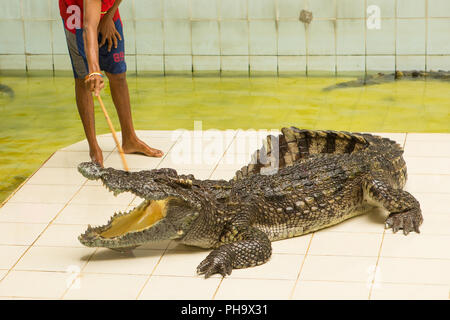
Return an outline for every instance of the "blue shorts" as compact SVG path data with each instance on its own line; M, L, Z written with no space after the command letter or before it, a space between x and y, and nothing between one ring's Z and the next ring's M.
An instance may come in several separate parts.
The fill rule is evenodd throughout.
M101 70L113 74L117 74L126 72L126 67L125 58L123 29L121 19L116 19L115 24L117 30L121 36L122 40L118 40L117 48L114 48L114 44L108 53L108 41L103 46L99 48L99 64ZM84 48L83 29L77 29L75 33L73 33L65 29L66 38L69 52L71 58L73 73L75 78L83 78L89 74L88 64ZM101 35L99 35L99 44L101 40Z

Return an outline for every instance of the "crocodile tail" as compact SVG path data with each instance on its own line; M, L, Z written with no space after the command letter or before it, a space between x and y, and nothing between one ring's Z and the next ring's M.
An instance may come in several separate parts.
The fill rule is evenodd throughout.
M314 154L337 154L350 153L365 149L369 146L369 142L363 134L342 131L322 130L313 130L299 129L294 127L280 129L282 133L278 137L271 135L268 136L261 149L257 150L252 156L251 162L236 172L235 179L240 179L246 176L257 173L262 173L266 169L269 173L271 168L279 169L289 166L298 161Z

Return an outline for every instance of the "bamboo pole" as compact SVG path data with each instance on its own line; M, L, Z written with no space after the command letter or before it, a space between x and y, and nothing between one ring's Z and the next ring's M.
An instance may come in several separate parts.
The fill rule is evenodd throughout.
M125 171L129 171L129 168L126 161L124 152L120 144L115 131L112 123L106 109L100 96L99 94L97 97L105 117L111 131L117 147L119 151L123 165Z

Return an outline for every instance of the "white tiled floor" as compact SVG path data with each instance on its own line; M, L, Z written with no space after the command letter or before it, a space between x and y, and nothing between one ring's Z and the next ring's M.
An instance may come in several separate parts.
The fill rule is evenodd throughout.
M384 211L377 210L368 215L360 216L312 234L273 243L273 255L270 261L262 266L241 270L234 270L231 276L224 278L216 275L206 280L195 273L196 267L210 251L181 245L168 241L142 246L132 253L124 254L108 250L83 247L76 238L89 224L96 225L105 223L114 211L129 210L141 201L128 193L115 197L96 182L88 181L78 174L76 167L80 162L89 160L86 141L80 142L56 152L0 209L0 299L229 299L449 299L450 285L450 134L410 134L394 133L382 135L396 140L405 147L405 157L410 175L406 188L420 201L425 221L421 228L421 234L413 233L406 237L383 229ZM132 171L166 167L173 167L183 173L192 173L199 178L228 179L247 162L248 156L256 147L253 138L246 138L245 131L234 132L220 143L211 140L187 139L185 135L168 131L142 131L138 134L152 146L163 149L165 155L161 160L134 155L126 156ZM98 137L104 152L105 165L120 168L121 162L112 138L108 135ZM183 148L191 150L183 155Z

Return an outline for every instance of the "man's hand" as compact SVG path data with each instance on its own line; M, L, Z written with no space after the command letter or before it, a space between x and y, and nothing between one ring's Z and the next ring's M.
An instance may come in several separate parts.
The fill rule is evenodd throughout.
M98 47L102 47L108 40L108 52L111 51L112 46L114 43L114 47L117 48L118 42L122 40L121 36L120 35L115 26L113 19L108 16L104 16L100 21L98 27L98 33L102 34L102 39Z
M94 93L95 96L97 96L101 93L100 92L104 87L104 82L103 78L99 75L95 74L88 76L85 81L85 83L87 87L90 91Z

